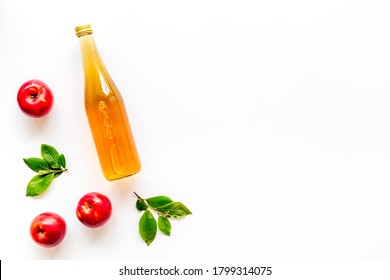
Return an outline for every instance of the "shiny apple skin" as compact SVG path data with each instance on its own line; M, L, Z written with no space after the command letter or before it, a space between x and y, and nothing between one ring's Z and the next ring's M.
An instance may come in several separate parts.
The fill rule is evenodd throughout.
M30 234L32 238L35 242L41 246L48 248L54 247L58 245L62 242L65 237L67 229L66 223L64 219L59 215L55 213L51 212L44 212L35 217L32 221L30 227Z
M76 211L76 215L81 223L88 227L95 228L103 226L110 219L112 212L112 206L111 202L108 197L100 193L95 192L91 192L86 194L79 200Z
M19 106L23 113L30 117L37 118L43 117L49 113L52 109L54 101L54 97L52 92L48 86L43 82L36 79L25 81L19 89L17 95L17 101Z

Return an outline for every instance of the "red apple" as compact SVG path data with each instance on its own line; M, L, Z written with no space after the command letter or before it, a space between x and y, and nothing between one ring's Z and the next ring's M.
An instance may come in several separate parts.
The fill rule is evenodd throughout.
M30 232L31 236L36 243L44 247L50 248L55 246L59 244L64 239L66 232L66 224L63 218L57 214L50 212L45 212L35 217L31 223L30 228Z
M42 117L46 115L51 111L53 104L53 100L54 100L52 92L48 86L40 80L33 79L26 82L21 86L18 92L17 97L17 101L19 106L23 112L27 115L31 117L37 118Z
M96 228L101 226L107 222L111 216L112 206L110 201L107 196L96 192L86 193L79 201L76 210L76 214L81 223L87 226L92 228Z

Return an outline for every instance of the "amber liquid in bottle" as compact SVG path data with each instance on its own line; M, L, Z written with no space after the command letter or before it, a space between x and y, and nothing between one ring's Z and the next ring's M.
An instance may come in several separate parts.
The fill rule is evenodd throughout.
M90 25L83 25L75 28L80 44L83 62L85 78L85 107L87 116L92 134L98 154L102 170L104 175L107 180L115 180L135 174L140 171L141 165L122 97L106 69L100 56L95 43Z

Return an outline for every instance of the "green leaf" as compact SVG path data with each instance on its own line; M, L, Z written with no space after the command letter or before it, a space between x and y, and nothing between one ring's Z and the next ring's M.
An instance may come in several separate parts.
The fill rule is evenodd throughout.
M40 158L25 158L23 159L26 165L32 170L36 172L38 172L42 170L48 170L49 168L49 167L48 163L44 160Z
M137 210L142 211L146 210L147 208L147 206L143 200L139 199L138 199L136 203L136 206Z
M184 216L192 213L185 205L180 202L172 202L170 203L160 207L156 208L156 210L169 215L169 217L173 217L175 218L180 216Z
M60 162L59 158L60 156L58 152L55 148L51 146L46 144L42 144L41 147L41 155L44 160L48 163L50 167L55 169L59 169L61 165Z
M41 194L48 189L54 178L54 173L50 173L46 175L37 175L33 177L30 181L27 186L26 192L26 196L36 196Z
M151 207L156 208L163 206L172 202L174 201L168 197L164 196L156 196L154 197L153 197L146 199L146 201Z
M60 154L59 158L59 162L62 167L65 168L66 168L66 160L64 155L62 154Z
M157 231L157 223L152 213L148 210L147 209L141 217L139 223L139 232L142 238L148 246L152 243L155 238Z
M63 172L64 171L62 171L54 173L54 178L56 178L60 176Z
M159 216L158 219L158 227L160 230L160 231L169 236L170 236L171 227L171 223L170 222L167 218L163 216Z

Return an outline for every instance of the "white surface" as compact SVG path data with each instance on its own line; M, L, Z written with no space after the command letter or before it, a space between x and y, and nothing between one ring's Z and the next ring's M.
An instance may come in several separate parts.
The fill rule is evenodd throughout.
M390 24L390 2L386 1L113 1L67 1L62 4L47 0L27 1L1 0L0 5L0 78L2 95L0 153L1 186L0 205L0 259L253 259L257 258L324 259L388 259L390 255L390 109L390 42L388 28ZM100 52L110 73L125 99L143 166L142 172L131 178L111 183L103 179L85 115L83 101L83 75L80 50L74 31L75 25L91 23ZM186 204L195 214L173 223L171 238L159 234L151 247L146 246L138 235L139 214L135 209L134 190L143 196L167 195ZM22 161L22 157L39 156L40 143L51 144L67 156L69 172L56 179L47 193L35 199L25 197L25 186L33 175ZM23 115L16 104L16 92L22 83L34 77L48 83L55 95L54 109L45 119L35 120ZM59 247L48 250L34 245L29 235L29 225L34 216L45 211L52 211L64 216L68 225L68 235ZM92 190L108 195L114 206L112 220L102 228L94 230L84 227L74 215L78 198Z

